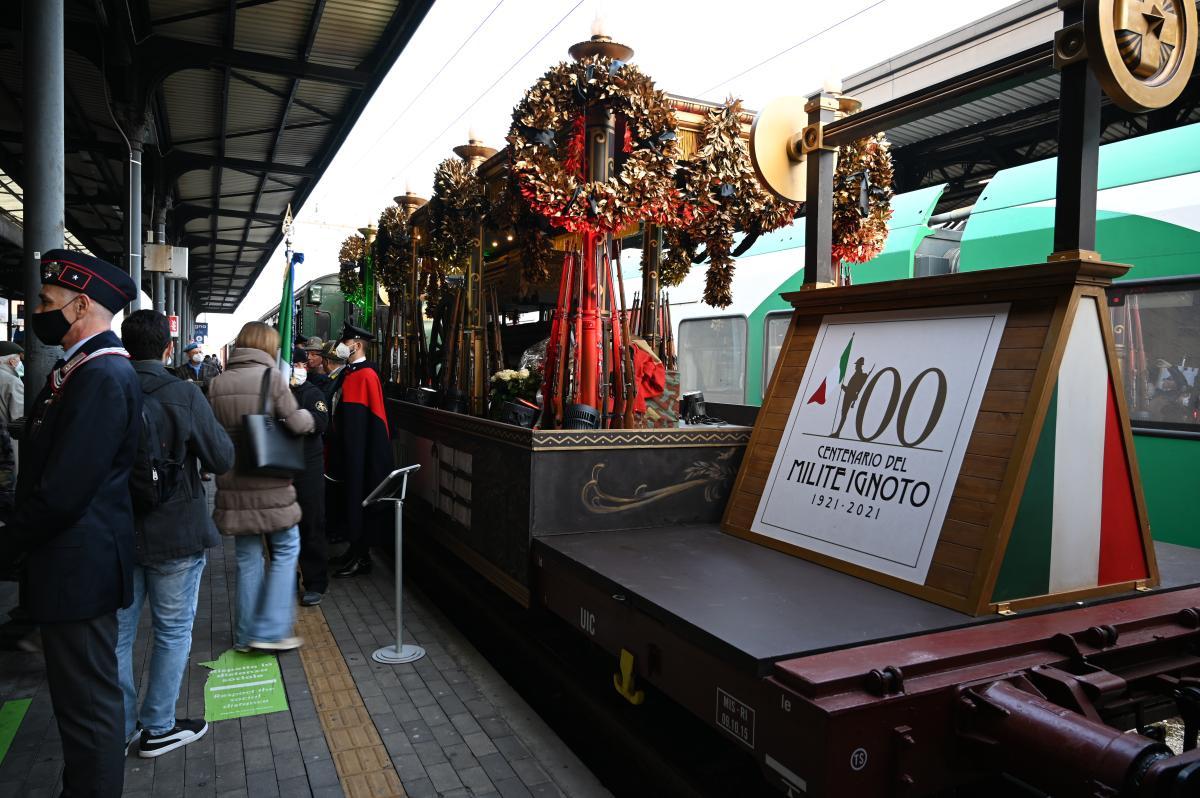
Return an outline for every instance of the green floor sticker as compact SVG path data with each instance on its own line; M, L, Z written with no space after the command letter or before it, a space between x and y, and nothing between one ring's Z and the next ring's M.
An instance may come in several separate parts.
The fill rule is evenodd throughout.
M205 687L205 720L210 722L289 710L277 658L273 655L262 653L241 653L231 649L226 651L215 661L199 663L211 669Z
M4 761L12 742L29 707L32 699L18 699L5 702L0 707L0 764Z

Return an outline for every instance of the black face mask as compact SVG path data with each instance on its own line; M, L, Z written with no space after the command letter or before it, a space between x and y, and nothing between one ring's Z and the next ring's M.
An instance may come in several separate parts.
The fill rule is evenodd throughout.
M37 338L43 343L49 346L55 346L60 345L63 339L75 323L66 318L64 311L65 307L61 308L32 314L31 323L32 329Z

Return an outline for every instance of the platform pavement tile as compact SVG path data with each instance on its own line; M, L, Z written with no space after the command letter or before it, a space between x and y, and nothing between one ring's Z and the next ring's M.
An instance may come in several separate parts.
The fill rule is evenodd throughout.
M421 762L416 753L392 756L393 767L395 767L403 783L407 784L411 781L427 778L425 767Z
M449 718L440 706L435 704L418 708L420 715L427 724L432 727L449 723Z
M244 750L244 768L247 774L255 773L269 770L273 772L274 768L274 756L269 746L249 749Z
M304 774L279 781L278 786L279 794L284 798L309 798L311 794L310 786L307 778Z
M248 774L244 767L222 767L217 770L215 781L218 795L233 791L246 789Z
M196 788L202 788L211 787L215 782L215 760L212 756L196 757L188 756L185 762L185 778L186 786L185 791L189 794Z
M464 702L477 701L482 700L482 695L476 686L470 683L451 683L452 690L456 696Z
M406 705L412 705L409 695L406 688L400 685L386 687L381 689L381 694L388 703L394 707ZM412 689L424 689L423 687Z
M513 735L514 733L506 721L500 717L491 717L480 720L479 723L484 731L493 739Z
M478 766L478 762L474 755L467 744L463 743L442 748L444 753L456 770L461 770L473 767Z
M380 740L374 728L368 725L331 729L327 733L327 740L330 752L334 754L358 748L369 747L379 744Z
M495 789L493 783L482 766L476 764L469 767L458 767L456 764L456 773L464 785L475 793L484 792Z
M454 714L450 716L450 720L454 727L460 734L464 735L479 732L485 728L471 716L469 712L464 711L458 714Z
M345 798L345 794L339 782L335 784L320 786L313 785L312 790L312 798Z
M433 785L431 780L427 778L423 778L409 782L405 782L404 787L408 798L440 798L437 790Z
M437 695L438 704L448 716L452 716L469 712L464 702L458 696L454 694L448 689L446 694Z
M462 783L458 776L456 775L454 766L448 762L427 766L426 769L430 779L439 793L449 790L461 787Z
M335 765L331 759L318 762L306 762L306 773L310 785L313 789L341 783Z
M563 792L552 782L547 781L542 783L528 787L530 793L537 798L563 798Z
M215 761L218 766L241 764L243 760L243 750L239 742L233 741L217 740L215 746Z
M523 783L529 786L551 781L549 774L542 768L533 757L508 761Z
M304 772L304 760L302 755L298 751L294 753L280 754L276 754L274 758L274 767L277 778L282 779L288 778L296 774Z
M371 773L384 770L390 770L390 759L383 745L374 745L365 747L333 752L332 756L343 779L351 775Z
M495 785L502 798L531 798L531 793L524 783L518 778L499 780Z
M393 711L399 721L403 724L414 721L421 721L422 717L418 708L406 701L401 704L393 705Z
M495 707L487 699L481 698L474 700L468 700L464 702L471 713L477 720L496 716L498 713Z
M418 708L435 704L436 700L432 692L425 688L408 690L409 699Z
M381 734L388 734L403 730L404 724L394 712L389 711L387 712L379 712L372 714L372 719Z
M463 736L464 741L469 747L472 753L477 757L498 753L498 749L490 738L486 733L481 731L475 733L467 734Z
M413 744L414 750L417 755L425 766L447 762L448 760L439 743L432 739L425 742L417 742Z
M432 727L435 739L443 748L463 743L462 735L450 724L444 724Z
M423 678L417 673L411 673L403 674L398 677L399 684L406 689L425 689L425 684Z
M269 735L271 748L277 755L295 752L299 752L299 740L293 728L290 727L283 731L272 733Z
M302 745L306 739L314 738L323 736L323 731L319 721L314 712L313 716L309 718L299 719L295 721L295 732Z
M498 785L499 781L518 778L515 772L500 752L496 752L477 757L479 762L491 780Z
M507 737L494 738L493 742L503 755L510 761L531 757L530 752L517 736L512 735Z
M280 795L278 787L278 780L274 769L247 774L246 787L248 794L254 798L272 798Z
M389 754L394 757L402 755L413 754L415 750L412 743L403 731L395 731L382 734L382 741Z
M414 744L433 740L433 733L431 728L422 720L414 720L403 724L403 730Z
M268 733L273 733L285 730L291 730L293 726L292 720L290 714L286 712L275 712L265 715Z

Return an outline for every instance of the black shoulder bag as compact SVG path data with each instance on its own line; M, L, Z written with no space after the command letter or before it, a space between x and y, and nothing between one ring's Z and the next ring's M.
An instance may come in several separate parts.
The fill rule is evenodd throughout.
M247 466L249 471L257 475L284 478L291 478L305 470L303 438L291 434L275 416L270 390L273 371L269 366L264 372L260 397L261 413L243 415L243 425L247 446Z

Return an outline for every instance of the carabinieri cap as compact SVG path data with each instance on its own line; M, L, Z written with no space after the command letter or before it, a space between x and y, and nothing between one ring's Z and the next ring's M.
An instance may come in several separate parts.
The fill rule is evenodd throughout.
M360 339L369 342L374 342L374 337L371 332L361 327L356 326L347 321L345 323L339 340L344 342L353 339Z
M125 271L105 261L87 254L63 249L54 249L44 253L41 260L41 284L46 285L55 285L81 293L98 302L113 313L119 312L137 296L137 286Z

